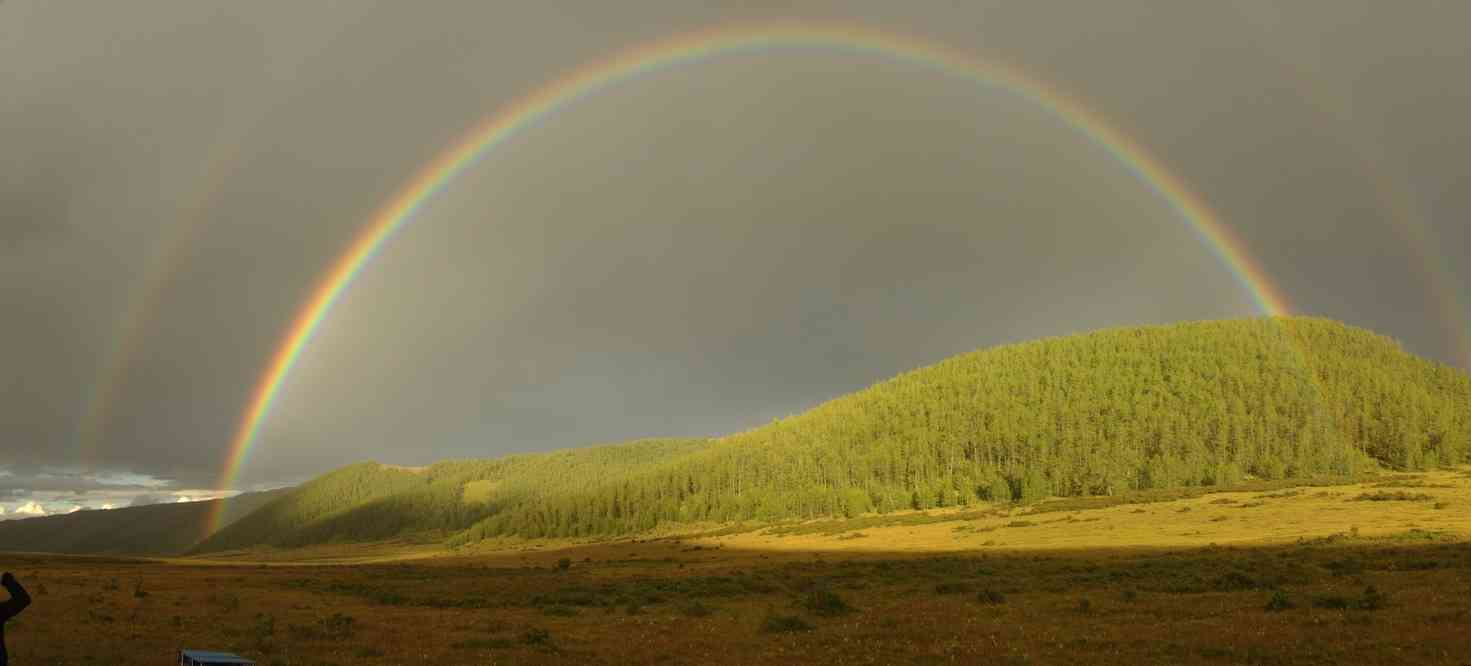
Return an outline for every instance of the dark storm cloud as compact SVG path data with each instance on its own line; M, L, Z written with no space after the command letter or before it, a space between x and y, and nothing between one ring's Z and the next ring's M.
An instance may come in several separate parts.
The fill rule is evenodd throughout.
M913 3L466 5L147 2L79 5L10 0L0 13L0 312L0 492L105 494L124 504L158 483L156 494L213 484L241 413L300 301L374 211L423 164L481 118L565 71L630 45L714 24L784 19L851 22L911 34L1016 64L1085 101L1148 147L1210 203L1299 308L1398 336L1415 352L1467 366L1466 321L1447 320L1447 292L1467 298L1468 166L1465 7L1374 3L972 3L957 7ZM349 289L294 369L245 469L245 484L294 480L365 457L406 464L662 434L716 434L751 426L915 366L978 347L1105 326L1249 314L1250 299L1177 216L1105 152L1017 96L867 55L752 53L659 72L585 99L519 134L434 198ZM126 490L98 474L139 474Z
M23 492L46 491L65 491L77 494L83 494L93 491L109 491L158 490L160 486L129 483L104 483L91 476L79 474L48 474L0 476L0 492L8 491L18 494Z
M0 218L0 251L17 252L24 250L26 244L51 239L58 239L66 234L66 226L59 224L48 224L40 220L59 218L52 211L40 206L32 206L22 197L6 197L7 204L14 203Z

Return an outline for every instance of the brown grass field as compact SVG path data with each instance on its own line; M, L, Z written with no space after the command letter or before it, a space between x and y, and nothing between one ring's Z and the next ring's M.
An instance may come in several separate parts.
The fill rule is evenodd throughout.
M734 525L602 542L503 542L450 552L430 543L347 545L296 551L234 553L212 559L139 560L0 553L0 567L17 573L36 603L6 627L14 664L169 664L177 647L232 650L266 664L718 663L1471 664L1471 471L1464 469L1330 485L1057 501L1029 507L986 507L752 528Z

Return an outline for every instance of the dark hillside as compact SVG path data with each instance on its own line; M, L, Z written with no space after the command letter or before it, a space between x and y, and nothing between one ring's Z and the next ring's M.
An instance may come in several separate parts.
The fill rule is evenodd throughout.
M78 554L141 555L163 556L181 554L199 542L211 511L217 503L225 503L222 523L228 525L276 498L287 495L290 488L270 491L244 494L229 499L153 505L106 510L88 510L62 515L0 521L0 550Z

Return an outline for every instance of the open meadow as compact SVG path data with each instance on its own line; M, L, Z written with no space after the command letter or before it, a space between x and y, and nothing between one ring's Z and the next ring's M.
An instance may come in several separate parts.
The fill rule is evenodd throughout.
M1202 489L943 512L896 514L755 528L737 526L600 542L500 541L452 551L421 542L236 553L210 559L155 560L7 554L0 561L30 588L36 603L6 628L16 664L163 664L179 646L233 650L266 664L431 663L1062 663L1471 663L1471 470L1383 476L1355 483L1206 492Z

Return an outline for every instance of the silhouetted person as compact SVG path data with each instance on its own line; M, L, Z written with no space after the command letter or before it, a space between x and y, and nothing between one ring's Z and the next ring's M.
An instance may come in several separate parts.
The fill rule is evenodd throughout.
M31 598L10 572L5 572L0 577L0 584L9 592L10 598L4 602L0 604L0 666L8 666L8 654L6 650L4 638L4 624L30 604Z

